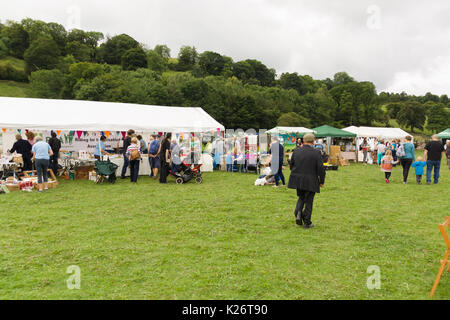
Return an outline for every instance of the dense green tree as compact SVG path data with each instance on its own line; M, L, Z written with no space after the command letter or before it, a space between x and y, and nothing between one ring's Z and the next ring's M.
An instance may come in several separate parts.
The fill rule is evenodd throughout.
M155 52L161 57L167 60L171 58L171 52L170 47L169 49L167 45L156 45L154 49L154 53Z
M259 85L264 86L270 86L274 85L276 73L274 69L270 69L261 62L257 60L253 59L249 59L245 62L249 63L252 68L254 72L254 77L258 82Z
M55 23L49 23L47 24L48 30L48 32L54 41L55 41L59 48L62 54L65 54L65 49L67 41L67 38L68 34L65 28L61 24Z
M439 96L433 94L429 92L427 92L424 97L423 96L420 100L420 102L424 104L429 101L436 103L438 103L440 99Z
M9 39L5 37L6 38L0 38L0 59L2 59L9 55L10 50L9 47Z
M422 130L426 120L426 114L424 106L420 102L414 101L408 101L403 103L397 115L397 119L400 124L410 128L413 133L415 128Z
M437 133L442 131L449 127L450 127L450 112L445 107L443 103L437 103L429 101L425 106L427 110L428 121L427 124L427 129L433 132Z
M308 93L312 93L316 92L318 88L318 84L309 76L300 76L296 73L283 73L280 78L279 82L282 88L287 89L293 89L297 91L301 96Z
M37 70L44 69L54 69L57 67L60 60L60 52L58 47L56 43L53 39L49 38L39 38L34 41L26 51L24 55L24 60L26 61L28 70L32 72Z
M31 73L30 82L32 90L35 95L40 98L56 99L62 97L60 95L63 85L63 81L64 77L60 70L55 69L53 70L42 70L36 71Z
M168 59L163 58L161 55L154 50L148 50L146 54L147 56L147 64L149 69L157 72L161 73L167 70L168 68Z
M10 54L15 57L21 59L23 58L25 51L30 45L28 33L25 30L22 25L15 22L8 22L6 26L2 30L3 37L7 37L10 41Z
M441 95L439 101L441 103L445 106L450 106L449 102L450 102L448 97L445 93L444 95Z
M92 49L87 45L77 41L71 41L66 44L65 51L66 52L74 57L77 62L87 62L91 61L92 55Z
M122 62L122 57L128 50L133 49L140 47L139 43L131 37L125 34L120 34L122 35L115 36L109 39L103 44L100 47L99 51L100 59L105 62L109 64L115 64L120 65Z
M140 68L147 68L147 56L143 49L139 47L137 48L131 49L125 52L122 57L122 68L125 70L136 70Z
M297 127L310 127L311 125L308 119L294 112L288 112L290 113L285 113L280 116L277 123L278 126Z
M226 62L223 56L215 52L210 51L206 51L199 55L199 65L202 71L205 75L213 75L217 76L221 74L224 68Z
M333 80L333 86L338 86L347 84L351 82L354 82L354 79L351 77L345 72L339 72L335 74Z
M245 83L249 82L251 79L255 79L255 72L252 66L249 62L245 61L238 61L240 62L233 63L232 66L232 75L241 80Z
M194 67L198 62L199 56L195 47L185 46L182 46L178 55L178 59L177 70L180 71L188 71L193 69Z
M351 93L345 90L344 90L341 96L340 97L339 108L337 113L336 120L341 126L349 126L354 124L355 110L353 103L353 97Z
M402 107L402 103L398 102L393 102L395 103L390 103L386 106L388 114L388 116L392 119L396 119L400 110Z

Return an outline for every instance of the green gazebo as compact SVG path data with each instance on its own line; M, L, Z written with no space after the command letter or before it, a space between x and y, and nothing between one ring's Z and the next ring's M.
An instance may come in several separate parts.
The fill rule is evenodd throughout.
M343 130L326 125L325 125L312 129L316 132L315 136L318 138L353 138L357 136L357 135L348 131Z
M357 135L348 131L342 130L331 126L325 125L312 129L317 133L315 134L316 138L327 138L328 154L330 154L331 137L332 138L355 138Z
M450 128L447 129L442 132L438 134L438 137L441 139L450 139Z

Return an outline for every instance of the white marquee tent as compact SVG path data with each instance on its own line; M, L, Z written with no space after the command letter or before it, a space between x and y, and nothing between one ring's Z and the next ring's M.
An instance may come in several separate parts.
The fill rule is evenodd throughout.
M312 130L304 127L276 127L272 129L267 131L268 134L280 134L299 133L314 133L316 132Z
M405 131L399 128L372 127L360 127L353 126L342 129L351 132L357 135L358 138L366 138L387 139L402 139L406 137L411 135Z
M11 129L52 130L113 131L126 131L130 129L143 132L193 132L224 131L224 127L201 108L175 107L152 106L122 103L100 102L73 100L60 100L0 97L0 128Z

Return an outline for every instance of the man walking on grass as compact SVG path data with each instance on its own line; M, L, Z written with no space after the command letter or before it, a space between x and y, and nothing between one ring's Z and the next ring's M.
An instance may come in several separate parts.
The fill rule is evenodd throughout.
M432 140L426 145L424 153L425 160L427 164L427 184L431 184L431 174L434 166L434 184L438 184L439 180L440 169L441 161L442 157L445 157L445 151L444 147L442 143L437 135L433 135Z
M320 152L313 148L315 137L313 134L306 134L303 139L305 144L300 148L296 148L293 153L290 164L291 172L288 185L289 188L297 190L298 202L294 212L296 219L296 223L303 226L306 229L314 227L311 221L311 217L313 208L313 202L316 193L320 193L320 187L323 187L325 180L325 170Z

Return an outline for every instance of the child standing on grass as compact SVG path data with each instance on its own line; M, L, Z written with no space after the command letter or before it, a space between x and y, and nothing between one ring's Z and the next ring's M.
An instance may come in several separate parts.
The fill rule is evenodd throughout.
M421 184L422 177L424 173L424 168L427 164L423 161L423 157L418 157L416 162L415 162L410 166L414 167L415 171L416 178L417 184Z
M226 166L227 172L231 172L233 171L232 167L233 169L233 159L232 155L230 151L228 151L226 157Z
M392 172L393 166L393 165L397 163L399 161L394 161L391 150L387 150L384 156L381 160L381 169L385 174L385 182L388 183L391 181L389 180Z

